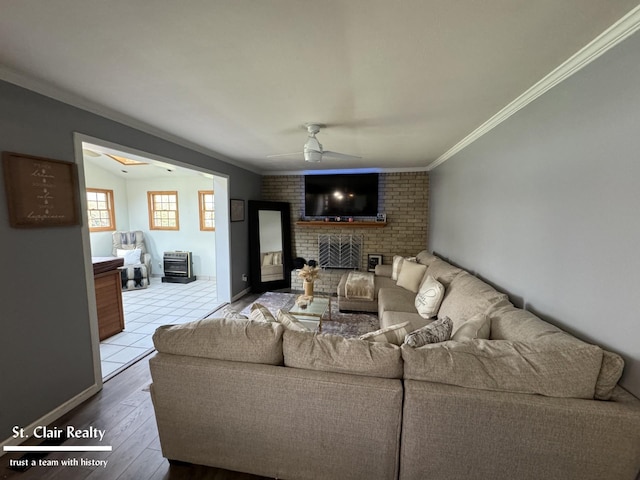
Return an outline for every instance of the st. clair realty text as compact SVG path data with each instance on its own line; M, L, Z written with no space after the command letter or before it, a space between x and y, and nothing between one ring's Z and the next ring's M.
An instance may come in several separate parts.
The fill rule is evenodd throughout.
M89 439L97 439L101 441L103 440L106 430L96 428L92 426L84 429L78 429L70 425L63 428L59 427L36 426L33 431L33 437L41 439L59 439L66 438ZM12 428L13 438L27 438L23 428L16 426Z

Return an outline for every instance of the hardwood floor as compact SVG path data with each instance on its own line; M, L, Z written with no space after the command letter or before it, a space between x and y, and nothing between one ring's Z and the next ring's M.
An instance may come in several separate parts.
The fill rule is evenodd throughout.
M69 459L86 460L107 460L106 466L35 466L23 472L9 469L10 460L21 458L22 453L8 453L0 458L0 478L15 480L57 479L64 480L184 480L188 479L215 480L257 480L265 478L252 475L197 465L172 465L162 456L152 404L148 387L151 382L148 361L151 355L141 360L105 383L102 391L55 422L54 427L72 425L79 429L91 426L106 430L103 442L95 440L69 439L62 445L112 445L113 452L54 452L44 456L43 461L60 461ZM232 305L235 309L240 310L256 299L258 295L247 295Z

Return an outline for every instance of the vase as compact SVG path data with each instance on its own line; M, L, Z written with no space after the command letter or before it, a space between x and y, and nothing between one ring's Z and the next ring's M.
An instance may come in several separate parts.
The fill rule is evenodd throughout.
M313 296L314 292L314 285L313 281L309 281L305 280L303 283L304 287L304 294L309 297Z

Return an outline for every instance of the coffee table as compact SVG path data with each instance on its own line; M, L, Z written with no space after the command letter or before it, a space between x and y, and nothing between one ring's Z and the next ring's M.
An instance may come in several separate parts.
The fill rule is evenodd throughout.
M291 307L288 313L296 318L304 325L313 329L317 328L318 333L322 332L322 323L324 315L328 315L328 320L331 321L331 296L313 296L311 301L306 308L302 308L296 303Z

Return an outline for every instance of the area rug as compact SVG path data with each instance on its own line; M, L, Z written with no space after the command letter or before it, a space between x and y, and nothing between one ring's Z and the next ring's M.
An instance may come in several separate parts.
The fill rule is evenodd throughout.
M357 337L363 334L379 329L379 321L377 315L372 313L343 313L338 310L337 296L331 299L331 322L324 318L322 324L322 333L334 334L346 337ZM279 309L288 310L292 307L298 294L274 292L266 292L258 298L255 302L264 305L275 316ZM211 317L222 317L231 310L228 305L214 313ZM238 313L248 316L250 312L252 304Z

